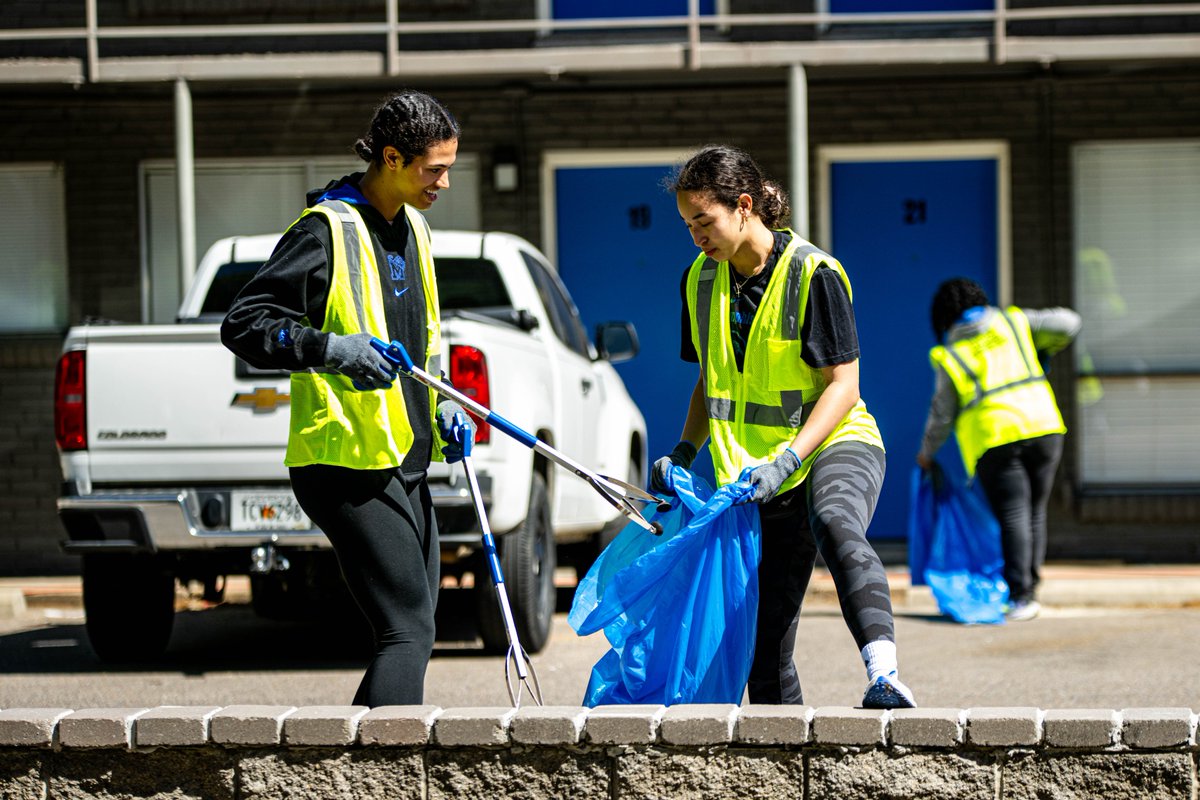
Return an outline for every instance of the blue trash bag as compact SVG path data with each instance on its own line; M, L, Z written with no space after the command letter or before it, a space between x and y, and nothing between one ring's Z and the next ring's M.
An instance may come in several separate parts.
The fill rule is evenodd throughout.
M753 656L758 600L757 570L761 554L761 530L756 506L733 504L750 490L748 483L736 482L713 491L706 482L681 467L673 467L668 479L676 494L669 509L650 516L664 527L661 536L650 535L634 523L627 526L602 553L578 585L568 620L579 636L603 630L612 648L595 664L582 702L587 707L611 704L741 703Z
M919 468L913 470L910 486L910 501L908 525L908 561L911 585L916 586L926 585L925 574L935 527L935 510L933 481L927 473Z
M1002 623L1009 589L1003 577L1003 556L998 525L985 499L975 490L955 480L936 467L928 473L916 468L912 481L913 493L910 516L910 568L914 584L928 583L941 613L961 623Z

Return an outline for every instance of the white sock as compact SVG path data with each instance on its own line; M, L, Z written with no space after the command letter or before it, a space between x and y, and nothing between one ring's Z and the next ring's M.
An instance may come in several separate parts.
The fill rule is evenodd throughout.
M876 640L868 644L860 651L868 673L868 682L873 682L877 677L896 673L898 669L897 652L895 643L887 640Z

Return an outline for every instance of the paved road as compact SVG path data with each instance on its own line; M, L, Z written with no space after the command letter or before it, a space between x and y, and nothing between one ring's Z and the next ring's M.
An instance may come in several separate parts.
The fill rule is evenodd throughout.
M0 707L139 707L166 704L230 704L343 705L351 700L370 648L361 628L343 623L284 624L259 621L244 604L228 604L214 608L180 612L169 651L161 661L143 668L109 668L97 662L87 643L81 611L33 608L17 618L0 621ZM954 625L921 608L901 609L897 621L903 677L927 707L1024 706L1051 708L1200 707L1196 666L1200 661L1200 608L1164 609L1051 609L1035 621L994 627ZM439 642L426 679L426 702L446 707L507 705L501 659L482 655L469 637L470 630L453 630L469 613L461 594L444 596L438 619L445 638ZM800 624L797 660L809 705L853 706L860 701L864 680L855 648L834 605L811 601ZM591 666L608 647L601 636L577 638L560 612L549 644L535 659L547 703L578 705ZM565 612L571 590L560 590L560 610Z

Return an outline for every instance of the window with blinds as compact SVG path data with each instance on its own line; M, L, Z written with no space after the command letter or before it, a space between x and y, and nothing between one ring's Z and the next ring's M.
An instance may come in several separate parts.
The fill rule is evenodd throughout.
M351 173L365 170L365 162L353 158L257 159L251 162L229 161L196 161L194 182L195 190L197 264L212 243L228 236L283 232L303 212L306 192ZM178 221L175 169L173 162L147 162L142 165L145 306L142 317L149 322L173 322L183 294L177 245ZM459 153L451 174L451 189L440 193L437 203L424 215L433 228L477 229L480 223L477 158L472 154Z
M0 281L5 288L0 294L0 333L41 332L65 329L67 322L67 258L63 177L60 164L13 164L0 166L0 197L4 198L0 218Z
M1079 144L1074 149L1073 164L1076 309L1083 315L1083 329L1076 345L1078 422L1074 431L1081 452L1081 477L1085 486L1168 489L1200 486L1200 279L1200 140Z

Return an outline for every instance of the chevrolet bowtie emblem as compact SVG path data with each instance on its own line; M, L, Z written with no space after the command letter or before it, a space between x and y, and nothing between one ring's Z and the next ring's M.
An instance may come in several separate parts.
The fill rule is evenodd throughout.
M267 413L275 410L281 405L286 405L290 403L290 395L286 393L281 393L270 387L259 387L252 392L235 394L230 406L247 407L253 408L254 413Z

